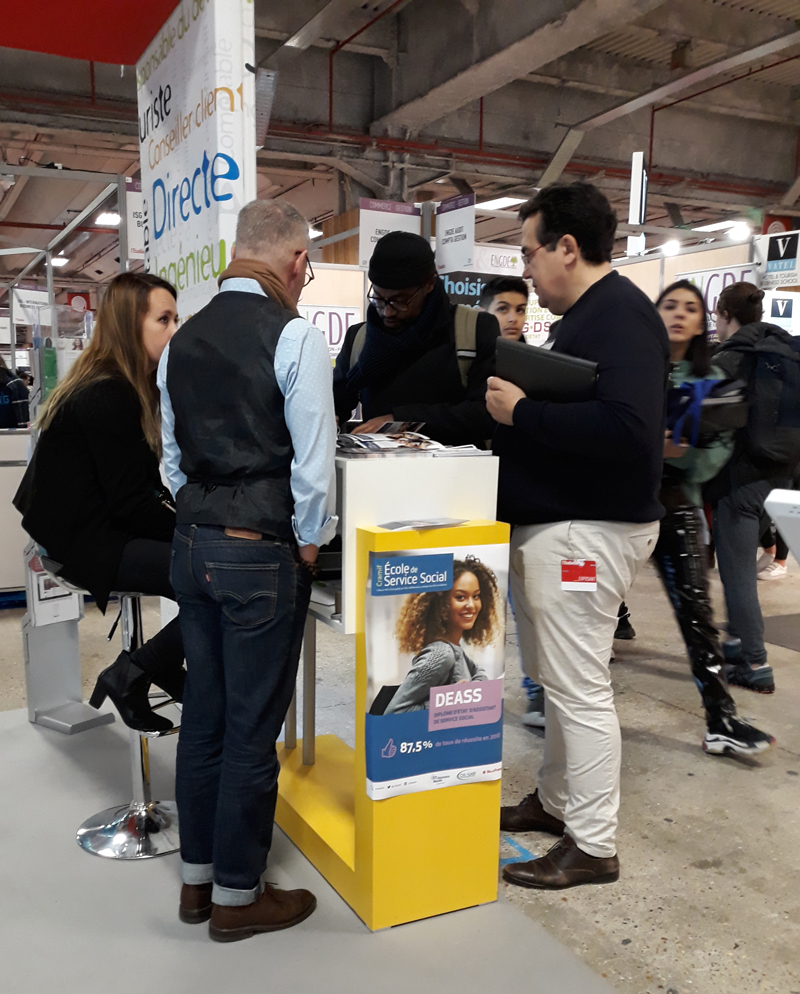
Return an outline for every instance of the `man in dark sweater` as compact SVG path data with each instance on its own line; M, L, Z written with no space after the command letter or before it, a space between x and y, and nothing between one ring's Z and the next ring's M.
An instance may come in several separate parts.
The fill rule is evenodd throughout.
M610 263L618 218L605 197L588 183L548 186L522 207L522 255L540 303L562 317L552 350L598 363L596 398L584 402L554 403L527 398L519 387L493 376L489 381L487 408L498 423L492 447L500 459L499 518L512 523L511 586L524 664L529 675L546 688L547 710L544 762L538 776L538 790L502 813L501 828L506 831L549 831L563 838L544 858L505 867L504 878L519 885L547 889L618 879L619 867L615 841L619 801L620 735L608 670L619 605L655 544L663 511L657 497L662 473L665 406L669 356L667 332L652 303L628 280L612 270Z
M409 232L390 232L378 240L367 272L372 283L366 324L349 327L334 370L334 404L340 425L348 420L360 401L364 422L359 431L373 432L385 421L424 422L423 432L444 445L482 444L493 435L494 423L485 408L486 379L494 372L495 341L500 332L496 318L486 313L471 314L474 337L467 347L457 346L455 328L457 305L451 304L436 271L434 255L427 240ZM462 379L462 369L466 369L465 383Z

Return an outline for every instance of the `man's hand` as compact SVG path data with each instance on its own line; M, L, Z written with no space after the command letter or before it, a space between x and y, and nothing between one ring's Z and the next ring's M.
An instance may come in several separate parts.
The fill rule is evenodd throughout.
M364 433L376 433L381 426L386 423L394 420L393 415L387 415L373 418L363 423L352 432L357 434Z
M508 381L495 377L488 377L486 399L487 409L492 418L499 423L507 425L513 425L513 412L517 403L526 396L523 390Z
M319 552L319 546L310 544L309 545L299 546L298 550L300 558L304 561L313 564L317 560Z

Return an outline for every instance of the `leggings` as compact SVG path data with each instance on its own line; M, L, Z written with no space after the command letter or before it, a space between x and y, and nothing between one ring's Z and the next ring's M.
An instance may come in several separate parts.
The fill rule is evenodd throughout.
M675 613L691 662L692 674L699 688L708 720L736 713L735 704L728 690L724 672L724 659L717 630L714 624L707 576L706 553L702 540L702 528L699 509L692 506L685 506L669 511L661 523L660 533L653 557Z
M131 592L165 597L174 601L175 597L170 580L170 570L172 543L143 538L136 538L126 543L115 580L114 589L121 592ZM158 676L183 666L184 653L179 621L177 617L131 654L131 659L158 684Z

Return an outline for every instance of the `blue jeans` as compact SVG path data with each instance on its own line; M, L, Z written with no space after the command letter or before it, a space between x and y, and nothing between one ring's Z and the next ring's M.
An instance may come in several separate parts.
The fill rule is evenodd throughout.
M225 536L223 528L197 525L179 525L174 536L171 578L178 602L188 671L177 755L176 798L179 811L183 883L214 883L212 901L222 905L246 905L257 899L272 837L279 768L275 745L293 693L311 586L310 574L298 564L295 544L270 538L256 541Z

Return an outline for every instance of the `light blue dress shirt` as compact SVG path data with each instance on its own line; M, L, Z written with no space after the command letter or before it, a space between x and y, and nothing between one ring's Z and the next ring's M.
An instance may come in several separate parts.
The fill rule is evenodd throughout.
M292 524L298 545L324 545L333 538L338 520L335 514L335 478L334 461L336 434L332 390L332 367L326 341L322 332L303 318L288 321L281 334L275 352L274 367L277 384L285 399L284 415L294 449L290 481L295 507ZM161 394L162 434L164 467L173 497L186 482L186 476L180 469L180 451L175 439L175 418L166 382L169 345L160 359L157 374L157 384ZM223 281L220 292L245 292L266 295L257 280L236 278Z

